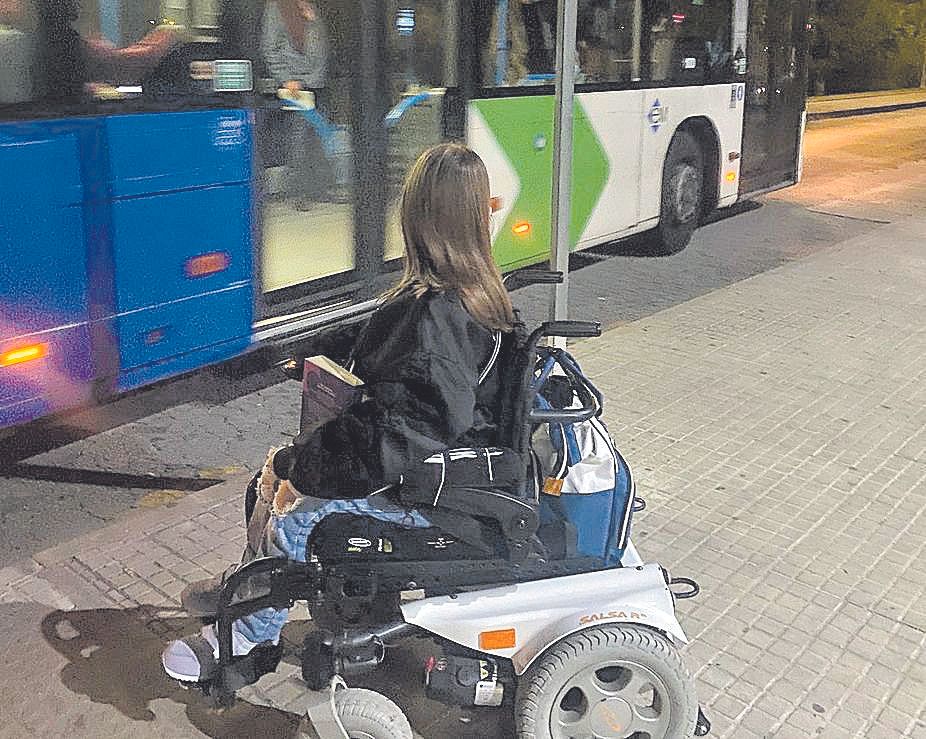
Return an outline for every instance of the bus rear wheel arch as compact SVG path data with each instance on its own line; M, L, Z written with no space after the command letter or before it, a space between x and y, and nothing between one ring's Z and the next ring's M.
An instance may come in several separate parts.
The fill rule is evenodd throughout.
M711 165L716 157L716 143L709 128L694 121L676 131L669 146L663 167L659 222L655 232L650 253L655 256L669 255L679 252L687 246L703 215L711 209L716 202L716 178L711 171L717 167Z

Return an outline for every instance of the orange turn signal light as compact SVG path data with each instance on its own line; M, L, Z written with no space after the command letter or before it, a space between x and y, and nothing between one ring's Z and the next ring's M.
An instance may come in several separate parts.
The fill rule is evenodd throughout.
M512 230L514 234L522 237L527 236L530 232L532 227L530 223L526 221L520 221L513 226Z
M208 276L226 270L230 263L230 257L227 252L219 251L204 254L188 259L185 265L185 272L188 278L195 278Z
M736 179L736 172L732 171L730 171L725 174L725 178L727 182L734 182Z
M516 643L516 634L515 629L496 630L480 632L479 637L479 648L482 650L496 650L509 648L513 648Z
M0 356L0 366L5 367L40 359L47 354L47 344L38 343L38 344L23 346L3 352Z

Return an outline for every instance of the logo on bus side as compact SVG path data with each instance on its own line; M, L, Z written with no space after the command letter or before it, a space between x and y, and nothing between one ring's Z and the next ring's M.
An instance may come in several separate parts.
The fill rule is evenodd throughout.
M221 148L237 147L243 145L245 136L244 121L238 117L228 116L223 116L218 119L214 133L213 142L216 147Z
M651 106L647 116L652 132L657 133L665 120L667 109L662 105L657 97Z
M730 109L735 109L740 101L741 103L745 96L745 85L741 83L736 83L731 86L730 104L729 105Z

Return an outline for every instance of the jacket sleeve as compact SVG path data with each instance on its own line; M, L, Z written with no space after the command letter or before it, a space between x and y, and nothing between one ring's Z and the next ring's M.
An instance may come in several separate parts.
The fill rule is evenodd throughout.
M368 397L306 437L297 437L283 467L293 485L302 493L331 498L356 498L368 494L375 486L397 482L405 471L434 452L449 447L472 427L474 421L478 375L487 358L485 354L488 332L473 321L459 304L449 305L444 301L434 301L417 328L415 345L407 347L367 390Z

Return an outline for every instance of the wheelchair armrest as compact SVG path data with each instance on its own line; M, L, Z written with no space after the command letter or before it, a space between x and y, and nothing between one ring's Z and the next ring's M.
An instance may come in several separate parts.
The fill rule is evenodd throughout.
M289 606L294 601L314 592L320 577L318 565L272 557L262 557L247 563L230 575L223 585L219 600L217 616L226 616L232 620L251 613L266 607L280 608ZM236 594L242 585L252 580L264 580L261 595L233 602Z
M475 517L479 517L497 522L507 542L510 560L521 561L529 554L530 549L528 545L539 527L538 507L530 501L524 500L498 489L469 487L448 486L441 494L435 504L436 508L458 511Z

